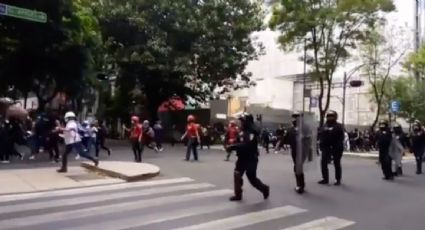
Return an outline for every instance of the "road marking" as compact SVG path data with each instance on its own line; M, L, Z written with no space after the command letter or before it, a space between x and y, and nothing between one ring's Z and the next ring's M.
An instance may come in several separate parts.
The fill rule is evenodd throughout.
M175 195L156 198L125 202L119 203L117 204L103 205L87 208L50 213L17 218L11 218L0 221L0 226L5 229L10 228L16 228L41 224L45 224L53 222L56 220L72 220L87 217L121 212L130 211L170 204L183 202L206 198L207 198L232 194L232 190L225 189L223 190L216 190L205 192L192 193L181 195Z
M217 203L212 205L206 206L200 206L187 208L180 210L176 210L168 212L155 213L146 215L137 216L129 218L98 223L70 228L60 228L63 230L90 230L94 229L111 230L121 230L133 228L141 229L141 227L152 224L157 224L165 222L193 216L211 213L222 211L237 207L239 205L236 203L230 203L226 201L226 203Z
M146 181L142 182L124 183L105 185L91 187L60 190L41 192L30 193L9 195L4 195L0 196L0 202L4 202L18 200L25 200L37 198L46 197L52 198L61 196L66 195L73 195L94 192L108 191L112 191L129 188L140 188L159 185L174 184L178 183L193 182L194 180L190 178L185 177L179 178L158 180Z
M335 217L326 217L321 219L320 219L309 222L296 226L283 229L281 230L335 230L344 228L352 225L356 223L355 222L342 219Z
M0 213L5 213L25 211L45 209L46 208L60 207L64 207L76 205L81 204L87 204L99 202L106 201L116 200L121 198L136 197L158 194L168 193L181 191L202 189L215 187L214 185L206 183L200 183L198 184L189 184L174 186L154 188L132 191L116 193L110 193L98 195L95 193L88 196L72 198L54 200L42 201L30 203L26 203L11 205L0 206Z
M272 220L286 217L305 212L308 210L301 209L293 206L284 206L282 207L256 212L252 212L247 214L235 216L223 219L217 220L196 225L174 229L175 230L210 230L214 229L221 230L228 230L240 228Z

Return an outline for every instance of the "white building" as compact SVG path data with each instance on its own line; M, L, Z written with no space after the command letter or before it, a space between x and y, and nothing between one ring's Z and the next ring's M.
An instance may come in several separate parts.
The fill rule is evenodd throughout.
M233 93L233 96L238 97L246 101L247 105L253 104L276 109L293 110L302 110L302 84L294 82L294 75L303 75L303 63L301 59L303 52L299 51L288 53L281 50L276 42L278 37L279 33L270 30L266 30L253 34L262 42L265 47L265 54L255 61L249 63L246 70L253 74L253 78L258 84L254 87ZM357 88L348 88L346 94L346 106L345 121L346 125L365 126L370 125L374 118L376 110L376 106L371 101L371 95L369 95L369 84L364 80L365 84L361 87ZM395 0L397 11L387 15L388 22L389 26L401 27L409 34L411 34L411 40L413 45L414 19L414 0ZM342 88L334 88L332 92L330 108L342 114ZM358 65L354 61L340 68L335 73L334 82L342 82L343 73ZM317 97L318 93L317 90L312 90L312 97ZM311 110L317 113L318 109L316 107ZM306 111L310 103L306 101ZM395 70L400 72L400 67Z

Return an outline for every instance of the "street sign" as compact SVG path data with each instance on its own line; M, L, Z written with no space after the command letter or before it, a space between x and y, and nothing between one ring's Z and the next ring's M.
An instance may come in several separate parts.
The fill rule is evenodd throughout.
M0 4L0 15L3 15L17 18L41 23L46 23L47 21L47 14L43 12L18 7L5 4Z
M5 15L6 13L6 5L2 4L0 4L0 15Z
M399 101L394 100L390 102L392 103L391 104L390 108L391 112L395 113L400 111L400 109L401 105Z

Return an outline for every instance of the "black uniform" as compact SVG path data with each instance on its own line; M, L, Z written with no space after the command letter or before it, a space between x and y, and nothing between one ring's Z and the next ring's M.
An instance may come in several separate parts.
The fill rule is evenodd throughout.
M293 125L290 129L288 129L287 137L291 150L291 154L294 165L294 172L296 180L296 186L295 190L299 193L303 193L305 188L305 184L304 175L303 173L297 174L296 169L297 150L298 151L299 151L297 147L297 140L298 130L296 122L294 120Z
M327 121L321 130L320 135L320 147L322 154L321 161L322 181L318 182L321 184L329 184L329 176L328 165L332 158L335 168L336 185L340 184L342 176L341 161L344 149L344 130L341 124L335 121Z
M262 183L260 179L257 178L258 153L258 143L259 133L258 129L254 126L253 119L252 115L246 114L241 118L242 126L242 130L240 133L236 144L229 146L227 150L230 151L236 151L238 159L237 159L235 168L234 173L234 189L235 195L229 199L232 201L238 201L242 199L242 188L243 182L242 178L245 172L251 185L263 193L264 199L267 199L269 195L269 186Z
M422 166L423 156L425 149L425 134L421 127L418 126L414 128L414 131L411 136L411 149L415 156L416 162L417 172L416 170L417 175L422 173Z
M391 158L389 154L389 151L392 139L392 135L389 128L385 126L381 127L377 134L377 144L379 152L379 158L384 176L385 177L382 179L391 180L393 179L393 173L391 167Z

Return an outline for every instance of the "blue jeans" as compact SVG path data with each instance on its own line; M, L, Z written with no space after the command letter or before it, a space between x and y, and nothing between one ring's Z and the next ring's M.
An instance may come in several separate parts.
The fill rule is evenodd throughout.
M67 169L67 165L68 157L69 153L71 153L73 149L74 150L82 157L92 161L96 164L97 162L97 160L93 157L87 152L86 152L82 143L83 142L79 142L75 143L66 145L65 151L62 157L62 169Z
M191 153L193 150L194 160L196 161L198 160L197 145L198 145L197 140L196 138L189 138L188 141L187 145L186 160L189 161Z

